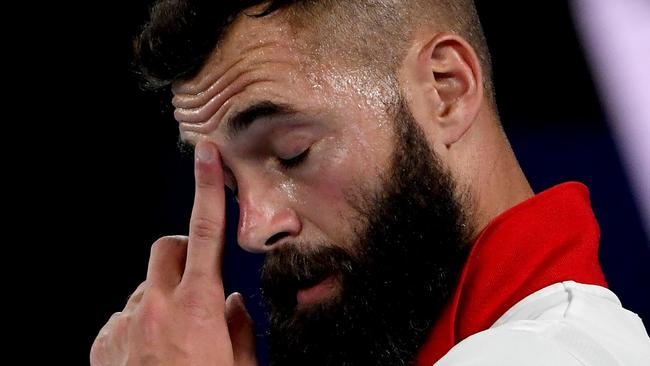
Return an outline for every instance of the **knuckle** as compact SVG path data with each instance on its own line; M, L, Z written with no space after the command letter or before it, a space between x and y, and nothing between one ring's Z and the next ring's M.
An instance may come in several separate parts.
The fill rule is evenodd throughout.
M180 247L184 246L187 242L186 237L182 236L164 236L155 241L152 245L151 250L152 254L172 248Z
M194 268L186 268L185 272L183 276L184 278L196 283L202 283L203 280L209 280L209 275L207 271L202 269Z
M201 179L196 182L196 187L201 190L204 191L216 191L222 187L224 186L222 185L220 186L216 180L212 179Z
M151 322L156 322L160 320L164 312L165 302L166 302L163 295L160 294L156 291L151 291L142 300L139 307L138 312L138 317L140 321Z
M121 315L122 317L123 312L114 312L109 319L108 324L107 322L106 326L110 326L110 324L114 321L116 321Z
M216 314L218 309L214 301L211 300L211 295L208 293L199 289L189 289L181 293L178 300L180 307L184 313L193 318L202 319L206 319L214 317Z
M166 319L166 299L161 295L159 295L155 292L153 292L143 300L137 311L137 320L140 329L145 339L152 339L161 332L157 331L164 326L164 323L171 319Z
M123 338L127 333L130 320L130 316L123 312L117 312L112 314L108 321L99 332L91 347L90 354L90 361L91 365L101 365L106 364L108 355L111 353L111 340Z
M116 337L121 338L125 336L128 332L129 326L131 322L132 316L131 314L124 312L115 318L115 323L113 328L113 332Z
M223 283L217 272L211 269L193 268L186 268L179 286L179 291L183 292L188 291L194 291L195 288L201 289L205 296L211 297L218 294L220 289L223 294Z
M134 292L127 296L127 304L133 303L139 301L139 300L143 295L145 291L145 287L148 285L147 281L144 281L138 285Z
M120 323L124 320L122 320L125 316L125 312L114 312L111 316L107 322L104 326L100 331L97 337L98 340L102 340L104 341L108 339L117 334L119 337L119 332L122 328Z
M193 220L191 224L191 232L194 238L202 240L210 240L216 237L220 234L221 228L221 222L216 220L205 217L198 217Z
M105 354L104 347L105 342L104 339L100 338L102 336L98 336L93 343L91 347L90 354L90 362L91 366L96 366L104 364Z
M97 336L94 341L91 347L91 353L90 351L91 360L96 359L96 360L101 359L101 355L102 355L105 347L106 341L108 334L108 332L103 329L101 330Z

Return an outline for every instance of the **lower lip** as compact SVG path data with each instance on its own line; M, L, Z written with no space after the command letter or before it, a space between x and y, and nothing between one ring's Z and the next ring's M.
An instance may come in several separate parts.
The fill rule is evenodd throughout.
M336 280L334 276L330 276L314 286L304 289L298 291L296 296L298 305L307 305L314 304L320 302L324 299L330 297L334 292L336 284Z

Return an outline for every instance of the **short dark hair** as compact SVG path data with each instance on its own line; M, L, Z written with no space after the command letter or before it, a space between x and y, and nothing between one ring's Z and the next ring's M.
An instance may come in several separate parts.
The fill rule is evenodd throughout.
M258 12L245 15L255 17L263 17L282 9L287 9L293 25L313 31L311 38L327 38L327 44L345 46L353 50L346 55L355 54L359 61L387 71L395 71L402 58L412 31L423 26L430 26L457 33L467 40L477 52L484 72L484 88L489 99L493 102L494 95L491 77L491 64L489 52L473 0L221 0L158 0L151 8L150 19L134 42L135 58L145 86L149 88L161 88L176 80L190 78L196 74L219 42L235 18L251 7L262 6Z

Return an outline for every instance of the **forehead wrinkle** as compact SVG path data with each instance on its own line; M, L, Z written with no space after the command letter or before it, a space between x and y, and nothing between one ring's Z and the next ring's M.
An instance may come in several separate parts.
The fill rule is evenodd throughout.
M197 123L204 122L213 112L208 111L218 107L219 100L223 101L235 94L241 89L247 86L251 83L263 77L258 69L248 69L233 76L222 82L219 82L219 87L212 87L210 93L205 94L200 98L191 103L175 103L175 118L180 121Z
M264 50L274 47L278 47L279 43L274 41L256 43L243 50L238 60L229 66L224 73L206 71L208 75L212 75L214 82L199 93L194 95L178 94L174 96L172 103L176 108L173 116L180 122L201 124L207 122L217 111L224 102L236 94L242 89L261 79L269 81L271 74L279 75L278 70L285 65L289 69L297 63L296 57L287 57L287 53L282 54L277 48L273 50L273 54ZM287 75L292 74L288 71Z
M197 105L205 102L206 94L213 95L217 93L213 90L224 84L229 84L230 82L228 76L234 75L237 76L240 72L237 68L245 59L241 57L224 68L226 69L220 72L217 68L211 69L211 65L206 65L204 70L213 71L207 73L196 85L187 87L192 81L174 83L172 90L174 96L171 103L178 108L191 108Z
M268 53L261 50L278 46L279 49L280 42L276 40L265 41L261 40L260 41L241 49L235 61L228 64L224 67L220 65L225 57L224 51L219 48L215 48L212 55L203 67L201 73L191 80L179 81L172 86L172 91L177 98L184 100L192 100L203 95L216 85L217 83L234 68L240 65L246 61L253 60L247 65L245 64L241 67L254 66L260 57Z
M289 77L301 68L301 54L293 47L294 39L288 36L286 26L261 26L260 19L248 22L249 18L242 18L232 26L229 33L214 51L197 77L189 81L179 82L173 86L174 97L173 104L177 108L174 114L179 123L179 129L201 133L207 133L218 128L223 118L232 109L234 97L253 86L266 82L276 82L280 79ZM278 94L281 100L286 90L274 90L269 86L266 94ZM234 62L225 63L233 58Z
M198 122L185 120L181 117L179 110L174 112L181 129L203 133L208 133L217 129L221 123L223 118L230 110L234 103L233 98L247 90L251 85L274 81L271 79L257 78L245 82L232 89L225 97L223 94L217 96L209 103L213 103L204 107L209 108L204 110L205 114L204 118L197 118Z
M173 107L190 110L195 109L200 107L211 99L216 95L220 93L236 80L237 78L255 71L260 71L260 66L266 63L282 63L282 59L256 59L244 64L247 59L243 56L227 68L225 72L221 74L214 72L213 83L209 85L202 91L196 94L187 94L175 93L172 101Z
M249 69L238 75L231 83L226 85L224 89L213 96L204 104L195 108L177 108L174 112L174 117L179 123L200 125L207 124L214 121L214 117L219 111L225 103L252 85L267 82L277 81L278 75L284 75L289 73L276 72L279 70L290 68L290 63L284 60L264 60L258 62L253 69ZM274 70L274 76L270 74L269 70ZM212 96L206 94L206 98ZM214 89L215 92L219 89Z

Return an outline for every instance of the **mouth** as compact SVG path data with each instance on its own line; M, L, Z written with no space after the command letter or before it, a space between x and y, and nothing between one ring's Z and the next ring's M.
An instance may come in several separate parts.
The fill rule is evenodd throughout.
M334 275L330 275L314 285L299 289L296 294L296 300L298 307L303 307L323 302L325 300L333 297L336 293L338 285L338 281Z
M353 266L347 254L340 250L327 247L321 248L317 251L303 253L294 247L285 247L285 250L281 248L267 257L261 272L261 279L262 295L272 315L289 317L294 316L300 317L306 314L315 314L324 308L337 307L338 301L346 294L344 289L349 270Z

